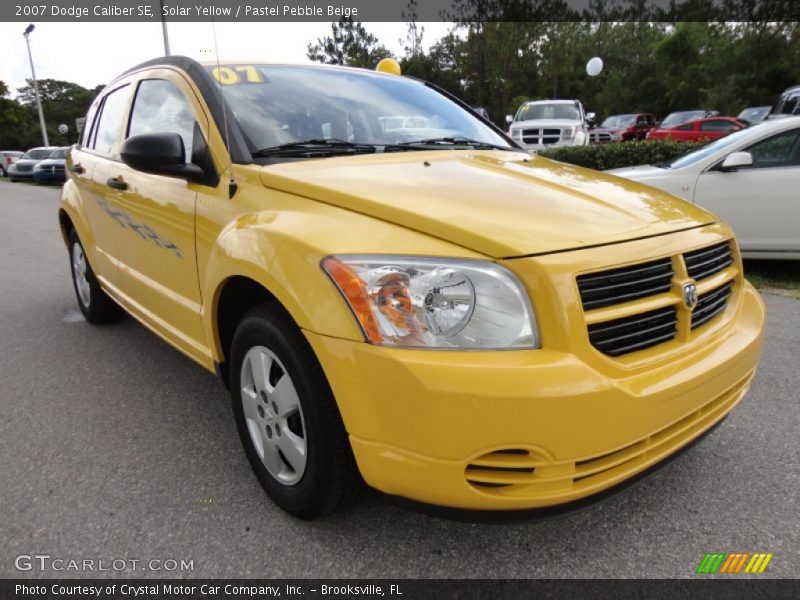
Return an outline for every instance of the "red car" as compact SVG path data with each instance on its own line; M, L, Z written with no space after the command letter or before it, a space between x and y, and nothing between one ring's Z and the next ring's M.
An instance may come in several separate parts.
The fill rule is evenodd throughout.
M669 139L677 141L692 142L706 140L714 140L749 126L745 121L731 117L709 117L695 120L671 127L652 129L647 136L647 140L660 139Z
M631 114L615 115L607 118L601 125L590 130L590 143L600 143L619 142L631 140L643 140L648 132L654 127L656 120L654 115L647 113L635 113Z

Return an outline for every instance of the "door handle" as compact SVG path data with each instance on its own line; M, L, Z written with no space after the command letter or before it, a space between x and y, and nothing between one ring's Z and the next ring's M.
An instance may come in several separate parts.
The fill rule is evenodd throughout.
M78 174L82 174L86 171L85 170L81 165L80 163L76 163L71 166L70 170L74 173Z
M108 186L118 190L125 190L128 188L128 184L122 180L121 176L114 178L109 178L106 182Z

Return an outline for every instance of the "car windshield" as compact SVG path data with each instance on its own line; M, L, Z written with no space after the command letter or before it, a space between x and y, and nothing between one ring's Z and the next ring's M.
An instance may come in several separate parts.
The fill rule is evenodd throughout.
M636 115L618 115L609 117L602 122L601 127L605 128L609 128L628 127L634 124Z
M720 150L735 144L739 142L742 138L750 136L753 131L760 131L761 124L734 132L694 151L680 157L669 163L664 163L658 166L671 169L678 169L692 165L705 158L712 155Z
M48 159L65 159L69 148L59 148L48 155Z
M327 141L330 149L359 145L376 147L401 144L430 143L445 141L472 142L512 149L508 142L469 110L464 109L435 90L415 80L363 70L305 67L232 64L208 69L221 85L222 91L253 153L311 141L323 147Z
M664 128L679 125L694 120L699 119L704 117L705 113L704 111L685 111L681 112L675 112L671 113L661 122L660 127Z
M25 153L22 158L25 159L41 160L47 158L51 153L53 149L32 149Z
M580 119L580 113L576 105L569 103L537 103L535 104L525 104L519 110L514 120L516 121L539 120L548 120L555 119L576 121Z
M758 107L756 108L749 108L744 110L740 112L737 118L752 122L753 121L758 121L763 120L769 111L771 107Z
M800 115L800 94L796 95L793 95L782 98L776 111L775 114L779 114Z

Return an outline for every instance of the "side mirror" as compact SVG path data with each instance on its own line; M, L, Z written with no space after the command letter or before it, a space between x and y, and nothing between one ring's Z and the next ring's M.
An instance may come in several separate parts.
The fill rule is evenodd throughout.
M585 115L585 120L590 123L594 121L596 117L596 115L594 112L590 112Z
M198 182L204 179L204 171L197 165L186 162L184 145L179 133L148 133L129 137L123 144L120 153L123 162L131 168L143 172L185 179L191 182Z
M513 119L514 120L512 115L506 115L505 120L507 124L509 124L513 123Z
M727 156L721 164L719 168L722 171L734 171L742 167L749 167L753 165L753 158L750 152L733 152Z

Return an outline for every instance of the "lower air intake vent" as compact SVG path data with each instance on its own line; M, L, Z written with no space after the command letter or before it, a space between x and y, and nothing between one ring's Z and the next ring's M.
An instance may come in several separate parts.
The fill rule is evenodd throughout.
M467 466L465 472L465 477L468 483L479 488L499 488L529 482L539 464L543 463L542 459L534 456L526 449L505 449L489 453L472 460Z

